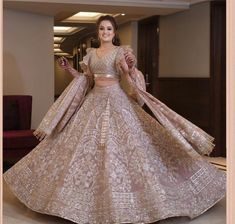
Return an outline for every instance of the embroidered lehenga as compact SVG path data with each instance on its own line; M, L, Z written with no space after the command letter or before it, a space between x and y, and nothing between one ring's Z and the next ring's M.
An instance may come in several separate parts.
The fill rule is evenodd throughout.
M110 77L121 78L117 64L127 47L116 47L113 52L101 58L97 56L95 49L89 49L81 64L84 72L76 77L52 106L41 123L37 131L45 133L46 137L39 145L4 174L4 178L14 193L27 207L38 212L58 216L80 224L143 223L149 223L175 216L186 216L193 218L205 212L225 195L225 174L204 160L201 155L210 153L214 146L212 142L213 138L199 128L177 114L151 95L145 91L143 76L137 69L132 70L135 74L134 78L129 78L129 85L135 97L129 96L119 83L104 87L95 85L91 88L93 80L100 77ZM154 114L155 118L146 113L142 108L143 103L147 104Z

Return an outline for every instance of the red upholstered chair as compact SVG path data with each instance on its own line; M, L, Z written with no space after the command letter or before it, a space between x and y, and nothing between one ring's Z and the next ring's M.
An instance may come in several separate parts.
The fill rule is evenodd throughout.
M31 130L31 123L32 101L32 96L26 95L4 95L3 98L3 159L4 163L14 164L24 156L30 152L39 142L33 134L33 130Z

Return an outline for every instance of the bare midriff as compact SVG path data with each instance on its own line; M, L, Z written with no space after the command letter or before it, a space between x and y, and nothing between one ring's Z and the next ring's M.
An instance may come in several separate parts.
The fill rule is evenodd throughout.
M119 80L115 78L95 78L95 85L98 86L109 86L114 84L119 83Z

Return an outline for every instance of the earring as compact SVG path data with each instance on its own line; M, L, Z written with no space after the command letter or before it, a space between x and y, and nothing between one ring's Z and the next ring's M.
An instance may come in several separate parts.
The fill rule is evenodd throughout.
M112 40L112 43L115 44L116 40L116 35L115 35Z

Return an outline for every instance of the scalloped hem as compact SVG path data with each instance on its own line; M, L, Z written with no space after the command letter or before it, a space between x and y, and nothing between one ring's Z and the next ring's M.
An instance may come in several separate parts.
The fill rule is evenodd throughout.
M185 217L187 217L192 220L201 215L207 211L211 208L226 196L224 194L220 196L218 200L217 200L211 205L207 208L203 210L196 215L192 216L181 214L169 215L163 216L160 218L155 218L147 221L141 222L143 221L137 222L114 222L109 224L149 224L153 223L170 218ZM82 224L88 224L86 223L79 223L75 220L71 218L61 215L62 214L57 214L53 212L47 212L36 209L35 209L22 200L10 185L4 175L3 174L3 178L5 182L10 190L19 201L27 207L33 211L38 213L43 214L49 215L57 217L71 221L75 223ZM93 223L88 223L91 224Z

